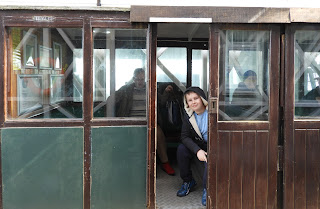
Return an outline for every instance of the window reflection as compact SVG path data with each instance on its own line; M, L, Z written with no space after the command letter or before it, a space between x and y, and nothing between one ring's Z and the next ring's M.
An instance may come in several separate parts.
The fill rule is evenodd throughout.
M220 72L219 80L220 85L219 104L219 120L268 120L269 102L268 104L269 78L268 74L269 70L269 31L221 31L221 43L220 55L223 59L220 59Z
M185 48L165 47L158 47L157 52L158 59L157 60L157 81L160 82L169 82L174 81L177 83L182 83L177 85L179 86L183 85L185 86L186 84L187 66L187 49Z
M125 85L115 92L115 101L116 117L146 117L146 93L145 70L142 68L137 68L134 72L132 79L132 82Z
M300 118L320 117L320 90L319 85L320 77L319 79L320 71L320 47L319 43L320 39L319 31L299 31L295 33L295 60L294 64L295 68L295 117Z
M117 29L95 28L93 30L94 41L93 58L93 79L94 117L146 117L146 91L145 86L146 82L145 77L146 71L145 71L147 55L146 57L146 30L142 29ZM137 75L137 69L142 69L141 70Z
M33 28L14 27L9 28L10 40L11 61L12 61L10 72L10 84L8 96L8 118L82 118L82 99L74 99L82 96L82 75L78 78L75 72L83 72L82 45L82 29L74 28ZM75 96L75 89L78 89L79 95Z
M197 86L204 90L204 92L207 92L208 90L209 70L209 51L207 50L198 50L194 49L193 51L192 49L192 86Z

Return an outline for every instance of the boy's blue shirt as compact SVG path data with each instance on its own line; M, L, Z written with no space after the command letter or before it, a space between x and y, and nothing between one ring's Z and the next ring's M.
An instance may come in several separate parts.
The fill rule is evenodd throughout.
M208 111L206 110L201 114L199 114L199 115L194 112L195 117L197 125L198 125L199 129L204 140L207 142L208 136Z

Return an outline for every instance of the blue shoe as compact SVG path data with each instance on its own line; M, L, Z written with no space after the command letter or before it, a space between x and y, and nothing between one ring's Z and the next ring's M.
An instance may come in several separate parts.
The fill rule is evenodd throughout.
M203 190L202 201L202 205L205 206L206 206L206 201L207 191L205 187Z
M177 192L177 196L182 197L188 195L191 190L195 187L196 183L197 182L193 179L189 182L184 182L181 187L181 189Z

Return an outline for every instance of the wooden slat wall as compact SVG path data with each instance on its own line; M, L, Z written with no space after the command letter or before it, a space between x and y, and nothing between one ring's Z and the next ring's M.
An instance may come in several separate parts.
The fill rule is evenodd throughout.
M320 175L320 141L319 133L320 129L296 129L294 132L294 208L297 209L305 208L310 209L319 209L320 203L319 195Z
M267 208L268 192L268 174L272 175L268 173L268 133L266 132L257 132L256 137L256 153L255 157L256 162L255 163L255 173L256 171L255 178L255 208Z
M295 138L296 137L294 150L295 156L295 165L294 180L295 184L294 188L295 188L294 192L295 200L295 208L305 208L306 202L305 193L306 195L305 184L305 170L306 166L305 164L306 158L306 154L305 145L306 147L305 140L305 131L303 130L304 131L297 130L295 134Z
M268 205L268 198L276 199L276 192L271 193L275 197L268 197L268 184L269 186L268 177L271 175L277 175L277 173L269 173L269 167L270 167L268 159L269 141L269 132L262 130L257 131L253 130L244 130L242 131L219 131L218 135L219 137L217 147L217 201L216 208L232 209L235 208L239 209L262 208L273 208L273 205Z
M230 135L230 152L229 150L230 158L229 163L230 169L229 178L230 176L229 183L230 181L229 197L230 201L229 202L229 208L241 208L241 196L243 196L238 194L241 194L242 180L242 143L243 141L242 136L242 132L237 131L239 132L231 132Z
M229 178L230 168L229 164L230 152L230 132L224 132L222 131L218 133L218 137L217 150L218 151L217 156L217 183L216 181L217 187L217 207L215 208L225 208L225 209L229 208Z
M243 155L243 173L242 184L246 186L243 187L242 193L243 191L242 198L242 208L254 208L255 202L255 181L253 181L253 177L255 172L255 165L254 163L250 163L254 158L255 160L255 142L256 142L255 138L256 132L254 131L247 131L243 138L243 149L242 147Z
M306 134L306 188L307 186L306 195L306 205L308 209L314 209L318 208L319 198L318 200L319 194L319 169L320 155L318 154L320 149L319 144L319 130L308 130Z

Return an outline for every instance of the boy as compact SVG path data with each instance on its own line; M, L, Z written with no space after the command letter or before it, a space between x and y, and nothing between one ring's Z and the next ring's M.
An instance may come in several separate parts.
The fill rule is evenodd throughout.
M188 195L193 188L196 184L195 180L193 179L191 170L190 165L192 157L195 155L197 156L198 160L204 162L205 168L203 178L203 188L202 203L205 207L206 203L206 196L207 192L206 188L207 174L207 156L208 124L208 113L207 109L208 103L205 94L201 88L197 87L189 87L184 93L184 106L187 116L184 118L181 132L181 136L182 144L180 144L177 150L177 158L180 171L180 175L183 181L181 189L177 192L177 196L182 197Z

